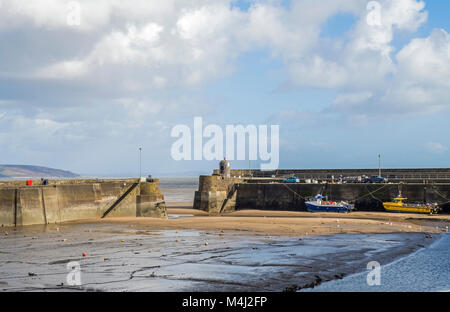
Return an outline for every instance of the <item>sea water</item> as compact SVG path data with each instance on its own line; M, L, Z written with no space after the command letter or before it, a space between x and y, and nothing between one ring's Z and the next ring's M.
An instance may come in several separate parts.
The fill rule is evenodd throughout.
M160 178L160 186L166 202L193 202L195 192L198 188L198 177L194 178Z
M440 239L428 247L419 250L413 253L388 264L381 264L380 281L380 285L369 286L367 282L367 278L369 271L363 272L346 277L341 280L335 280L320 285L312 289L303 290L305 291L336 292L334 291L351 292L395 292L433 292L450 291L450 234L443 234Z

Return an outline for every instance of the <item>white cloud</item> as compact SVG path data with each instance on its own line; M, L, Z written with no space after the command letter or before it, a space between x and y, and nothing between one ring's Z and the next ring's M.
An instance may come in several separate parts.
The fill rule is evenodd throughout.
M232 68L228 61L238 55L241 51L235 37L239 28L240 19L243 14L240 10L231 10L224 0L207 5L190 9L181 7L173 9L171 18L160 23L152 22L141 23L128 21L123 25L104 31L87 54L75 59L68 59L36 69L35 75L45 78L61 76L68 79L75 78L80 76L91 77L90 82L100 80L92 77L120 67L121 71L129 72L127 84L137 87L139 83L129 81L133 76L136 81L153 80L157 87L185 85L193 85L228 74ZM117 10L116 14L122 13Z
M427 86L431 85L433 86L450 87L450 36L444 29L435 29L429 37L414 39L399 52L396 57L399 65L399 77L407 83L414 84L419 84Z
M118 0L80 0L72 1L50 0L29 0L25 1L7 0L0 1L0 29L18 29L22 27L35 27L49 30L68 29L75 32L90 32L105 31L104 27L107 27L116 22L126 23L128 21L133 21L139 23L144 23L149 20L165 20L173 18L173 14L179 4L177 0L154 1L150 0L130 0L126 1ZM67 22L71 15L78 13L72 3L79 4L80 22L80 26L74 26ZM193 1L190 3L186 1L183 5L187 7L192 7L201 2Z
M367 0L328 0L319 2L308 0L292 1L287 8L278 1L254 1L247 12L231 6L232 0L203 1L193 0L182 4L169 0L162 4L158 1L132 0L126 3L117 0L79 1L82 19L80 28L67 27L67 5L55 0L33 0L22 3L7 0L2 2L3 31L18 29L51 28L50 32L40 32L39 36L52 37L57 41L78 32L87 33L82 42L70 44L70 51L58 46L62 53L48 58L44 52L37 63L16 71L15 76L38 79L73 80L91 86L109 86L118 92L141 92L177 87L191 87L229 75L235 68L234 59L248 51L264 49L283 62L292 84L302 87L317 87L338 89L338 95L332 104L335 111L341 109L347 113L360 114L365 105L390 106L413 111L421 110L428 105L434 111L440 108L442 96L448 94L441 88L450 82L449 35L443 30L435 30L429 38L411 40L393 59L393 40L396 33L402 31L414 32L428 20L424 2L416 0L380 0L380 25L368 25L368 19ZM337 38L322 38L321 33L325 21L339 13L354 14L358 20L348 33ZM15 61L21 65L24 61L19 57Z
M356 51L372 50L380 52L383 56L388 56L394 48L390 45L394 37L394 31L401 30L415 32L422 24L426 22L428 16L427 12L422 11L425 6L425 2L414 0L385 0L380 2L379 12L374 12L370 10L363 13L353 34L353 40L351 44ZM368 23L368 14L379 14L379 24Z
M71 60L73 61L63 61L38 70L32 75L37 78L54 79L71 79L83 76L89 72L89 69L87 64L81 61Z
M381 26L372 26L367 24L366 2L361 0L329 0L318 2L307 0L293 1L288 9L278 1L255 1L247 12L230 6L233 0L222 0L207 2L195 0L181 4L168 0L159 8L154 1L133 0L125 4L121 1L99 1L94 5L91 0L80 2L82 21L79 29L94 35L91 48L81 44L79 51L71 51L74 57L53 61L37 68L33 72L35 77L75 79L84 77L91 82L102 81L118 67L127 73L122 87L139 88L141 80L153 81L156 88L176 86L191 86L229 75L234 69L233 60L244 52L256 49L268 49L273 57L279 57L285 64L295 85L331 88L353 87L382 89L386 87L386 76L397 72L390 55L393 49L391 45L395 31L414 31L426 21L427 13L423 11L424 3L416 0L381 0ZM56 0L35 0L20 6L14 1L5 1L5 17L10 19L12 15L33 21L36 27L54 27L67 28L65 19L67 7ZM334 40L321 38L322 27L328 19L338 13L351 13L360 19L348 35L349 40L339 38ZM47 16L42 8L49 7ZM37 14L33 16L32 11L37 9ZM73 32L78 29L69 27ZM327 51L325 45L332 50Z
M440 143L436 142L429 142L425 144L426 147L430 152L438 154L443 153L447 151L448 151L448 147Z
M290 11L276 2L255 3L247 12L230 8L231 1L215 1L206 3L202 1L195 1L175 6L171 0L160 13L166 18L162 19L151 10L153 2L132 1L125 5L118 1L100 1L96 7L90 7L90 2L80 1L82 16L82 22L79 28L67 26L61 16L67 15L63 6L59 2L41 0L41 7L49 6L54 14L38 18L31 14L33 5L37 6L38 0L18 11L18 5L8 1L9 12L17 8L20 18L34 21L36 27L53 27L55 32L68 29L73 32L79 30L92 33L95 39L91 48L81 45L78 51L70 51L76 57L57 60L34 69L32 77L75 79L82 77L90 77L90 83L103 80L94 77L121 65L121 70L131 71L129 76L134 75L138 81L152 77L158 87L166 87L182 85L194 85L228 75L234 68L232 60L244 52L254 49L263 48L271 50L274 57L280 57L288 63L304 56L316 45L321 31L321 25L328 18L340 10L354 11L357 0L347 1L329 1L318 6L308 1L294 2ZM317 84L326 73L320 72L329 63L319 57L314 57L317 75ZM133 66L142 66L147 69L147 74L143 76ZM328 86L335 86L341 79L331 78ZM132 82L128 79L127 84L136 87L140 83ZM340 69L335 64L331 77ZM97 17L93 12L102 11L103 16ZM301 68L302 64L297 62L296 67ZM7 10L6 16L11 17Z
M297 84L304 86L323 87L329 88L340 87L346 83L348 78L346 69L337 63L327 61L318 56L314 56L308 63L294 63L289 69L293 78Z
M450 105L448 101L450 94L450 35L444 30L440 29L436 29L428 37L413 40L399 51L396 57L398 63L398 67L395 79L380 100L381 105L396 107L404 113L435 113Z
M315 126L325 119L332 124L340 114L353 123L366 124L376 118L411 114L436 113L449 106L450 90L450 38L445 30L436 30L424 38L413 39L397 52L394 45L397 34L404 33L411 37L428 19L423 0L381 0L380 25L367 25L367 0L298 0L287 3L280 0L252 1L249 10L238 9L232 0L151 1L147 0L80 0L80 26L67 25L68 2L56 0L32 0L26 1L2 0L0 10L0 37L2 44L0 63L0 78L17 87L20 95L27 98L23 102L7 100L0 102L1 111L0 140L11 151L20 149L17 142L39 142L43 137L49 149L72 142L97 144L120 141L137 143L143 137L155 139L155 133L166 128L172 114L182 116L198 113L206 114L215 107L192 95L207 83L229 76L237 67L235 60L249 52L260 52L283 66L280 84L286 82L291 87L311 87L332 89L337 95L323 112L301 112L301 108L282 111L272 117L273 121L285 122L289 125ZM350 14L357 19L346 33L333 38L327 38L323 31L328 20L338 14ZM19 88L39 94L35 98ZM18 133L18 139L9 138L11 132ZM96 133L96 139L89 133Z
M66 3L55 0L32 0L24 2L3 0L1 14L3 32L21 29L45 28L52 30L38 35L53 38L57 41L78 32L86 33L80 43L72 43L69 51L60 46L61 53L50 57L43 50L38 62L15 72L18 77L73 80L91 85L109 85L118 90L139 92L146 90L194 86L229 75L236 68L233 60L243 53L263 48L284 63L291 82L300 87L338 88L339 94L372 94L364 100L399 106L402 97L410 103L412 110L429 102L438 103L441 99L437 94L446 92L434 88L448 86L450 80L449 41L448 34L443 30L435 30L429 38L411 40L393 59L393 40L396 33L402 31L414 32L427 21L424 1L412 0L380 0L380 25L368 25L367 1L359 0L292 1L287 8L278 1L254 1L247 12L231 6L232 0L203 1L193 0L181 4L173 0L166 1L162 4L158 1L131 0L126 3L118 0L80 1L81 23L79 28L67 25L68 8ZM354 14L359 19L346 35L336 38L321 38L322 29L327 20L339 13ZM339 95L334 102L334 108L344 106L343 100L352 100ZM18 55L17 64L24 63Z
M376 118L390 118L400 115L432 114L438 112L450 104L447 100L450 96L450 36L444 29L435 29L428 37L414 39L394 54L393 40L396 32L401 31L415 32L427 19L428 13L423 10L425 5L423 1L408 0L396 1L385 0L381 4L381 25L375 26L368 25L364 13L351 33L351 39L342 50L343 54L337 53L338 60L326 66L320 71L314 62L302 64L303 82L300 78L296 80L301 86L310 84L326 87L337 87L342 90L333 101L332 107L333 111L344 113L353 120L362 120L366 121ZM307 81L307 73L311 73L311 81ZM330 84L330 81L339 81L339 84ZM340 71L333 70L336 63Z
M0 29L15 28L19 28L23 26L30 26L52 30L59 28L72 28L78 31L90 31L96 28L104 25L109 21L112 3L110 5L107 0L89 1L84 0L72 1L48 0L30 0L26 1L2 0L0 7L1 9L0 18ZM78 14L70 4L71 2L80 3L81 24L75 28L68 23L68 17L72 14Z
M200 41L206 39L212 39L217 36L217 35L226 31L227 26L231 26L233 19L237 17L238 13L235 14L224 5L212 5L206 6L184 12L176 22L176 31L181 39L185 40Z
M161 112L164 108L162 104L151 101L142 101L131 98L123 98L117 100L123 107L127 117L130 128L139 128L143 126L147 121L151 120Z
M360 92L356 93L346 93L338 94L335 99L333 103L334 107L345 107L357 105L361 103L365 102L371 98L372 98L373 94L372 92Z

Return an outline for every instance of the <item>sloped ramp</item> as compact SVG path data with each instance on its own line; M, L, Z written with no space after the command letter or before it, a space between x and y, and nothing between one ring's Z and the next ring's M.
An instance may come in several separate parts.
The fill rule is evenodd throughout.
M128 196L138 185L140 183L135 182L115 201L111 204L111 205L103 214L101 218L104 218Z
M230 189L225 200L224 201L219 212L220 215L226 208L228 203L233 197L237 190L237 185L235 184L233 184Z

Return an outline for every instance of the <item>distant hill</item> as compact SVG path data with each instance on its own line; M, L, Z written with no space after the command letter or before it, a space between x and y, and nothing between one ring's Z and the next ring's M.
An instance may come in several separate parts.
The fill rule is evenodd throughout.
M0 165L0 178L75 178L80 176L69 171L38 166L24 165Z

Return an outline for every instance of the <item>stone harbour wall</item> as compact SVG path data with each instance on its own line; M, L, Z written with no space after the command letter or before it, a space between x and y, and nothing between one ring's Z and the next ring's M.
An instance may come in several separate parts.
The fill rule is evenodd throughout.
M100 180L93 179L89 180L74 180L72 184L69 180L57 181L49 181L49 185L37 185L39 181L32 186L26 186L23 181L7 181L0 184L0 224L6 226L19 226L23 225L57 223L76 220L99 218L114 205L106 217L128 217L145 216L163 218L167 217L164 198L161 192L158 179L152 179L148 181L139 183L137 179L120 179ZM131 190L126 196L122 197L129 189Z
M450 213L450 183L442 183L426 184L420 183L398 184L335 184L277 183L233 178L227 179L217 175L201 176L199 182L199 190L195 192L194 209L199 209L207 212L211 215L217 215L221 213L237 210L249 209L291 211L306 211L305 200L320 193L335 201L344 200L355 204L356 211L384 211L382 202L392 201L398 194L401 188L404 197L411 203L435 202L441 204L444 213Z

